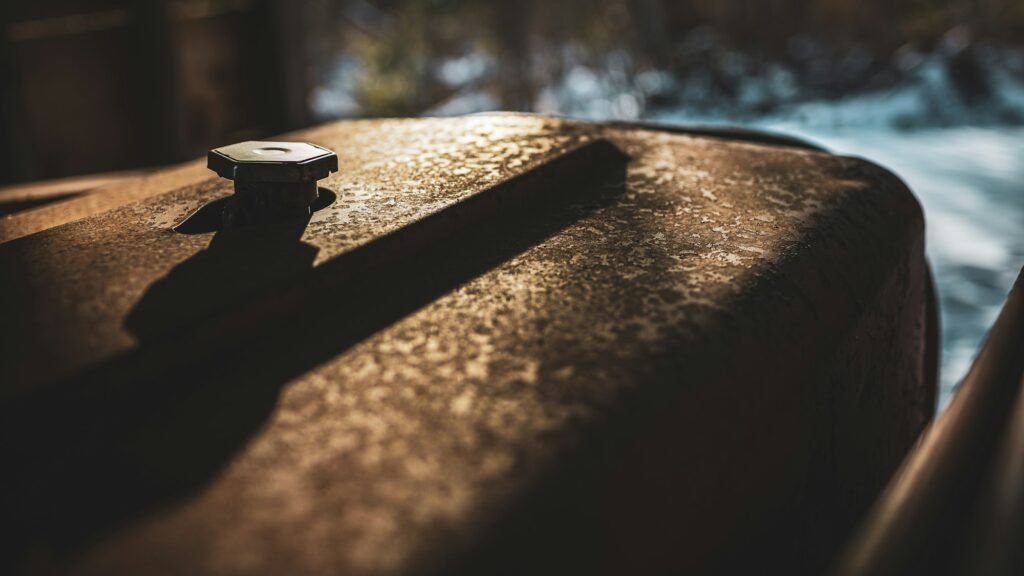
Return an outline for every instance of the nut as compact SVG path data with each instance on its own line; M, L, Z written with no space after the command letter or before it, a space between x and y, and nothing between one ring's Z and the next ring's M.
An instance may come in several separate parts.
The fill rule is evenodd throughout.
M309 215L318 195L316 182L338 169L337 155L332 151L312 143L247 141L211 150L208 155L208 167L219 175L235 182L233 203L225 213L225 225L241 225L265 223Z

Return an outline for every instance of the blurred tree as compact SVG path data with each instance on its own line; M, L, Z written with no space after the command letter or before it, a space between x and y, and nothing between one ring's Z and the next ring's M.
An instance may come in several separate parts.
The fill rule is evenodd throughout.
M516 2L491 2L492 29L496 37L498 69L498 81L501 107L508 110L527 111L532 110L535 98L531 75L531 60L529 47L530 33L530 20L532 13L532 3L528 0L520 0Z
M635 34L642 52L651 65L659 69L666 69L672 64L672 42L667 26L665 6L662 0L626 0L635 30Z

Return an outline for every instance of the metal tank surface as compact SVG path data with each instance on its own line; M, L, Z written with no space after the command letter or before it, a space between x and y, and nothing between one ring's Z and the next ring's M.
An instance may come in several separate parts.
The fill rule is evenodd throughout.
M819 573L827 567L934 413L934 330L920 206L896 176L863 160L838 157L784 138L495 114L459 118L339 122L282 137L335 151L338 170L323 178L307 214L258 225L234 226L218 217L234 186L197 163L114 183L93 193L0 219L0 446L4 574L490 574Z

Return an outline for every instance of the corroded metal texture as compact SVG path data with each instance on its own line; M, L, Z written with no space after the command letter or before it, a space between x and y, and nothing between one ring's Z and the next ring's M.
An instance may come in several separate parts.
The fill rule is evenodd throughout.
M604 573L789 569L819 570L883 484L933 412L925 343L926 276L921 209L897 178L870 163L815 151L518 115L489 115L463 118L339 123L295 135L337 151L341 170L322 182L338 199L306 221L257 232L178 235L170 228L203 204L230 194L230 183L186 169L113 194L97 209L75 203L70 213L3 223L0 270L18 270L0 288L3 456L15 472L4 479L5 543L24 572L249 574Z
M141 177L145 171L130 171L116 173L98 174L39 182L34 182L0 187L0 222L10 215L48 204L87 194L99 188Z

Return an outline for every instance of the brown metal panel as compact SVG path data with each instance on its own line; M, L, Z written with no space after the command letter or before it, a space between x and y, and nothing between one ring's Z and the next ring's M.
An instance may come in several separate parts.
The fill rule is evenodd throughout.
M142 171L126 172L98 174L17 185L0 187L0 219L8 215L76 197L111 184L142 176Z
M340 171L321 182L339 198L304 226L257 234L179 235L169 229L193 209L229 192L230 182L199 178L179 188L122 193L136 202L0 244L0 266L23 273L2 285L3 385L4 457L15 464L3 492L13 527L5 545L24 552L24 571L55 564L72 573L618 573L821 568L905 453L934 409L927 357L926 274L921 209L900 181L872 164L818 152L504 114L451 119L339 123L297 135L338 151Z

